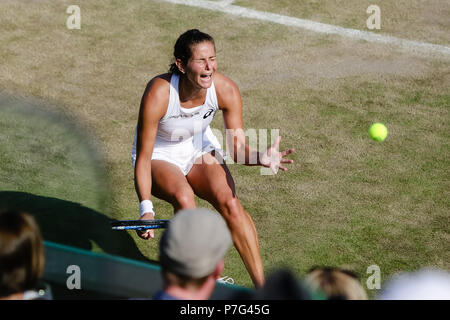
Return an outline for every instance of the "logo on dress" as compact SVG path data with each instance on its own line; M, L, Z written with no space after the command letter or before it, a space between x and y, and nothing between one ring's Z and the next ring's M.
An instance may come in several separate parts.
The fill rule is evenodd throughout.
M209 109L207 113L205 113L205 116L204 114L203 119L205 119L211 115L214 111L214 109Z
M176 118L174 119L183 118L191 118L195 116L196 115L200 114L201 113L197 111L198 112L195 112L191 114L181 114L173 116L170 116L169 119Z

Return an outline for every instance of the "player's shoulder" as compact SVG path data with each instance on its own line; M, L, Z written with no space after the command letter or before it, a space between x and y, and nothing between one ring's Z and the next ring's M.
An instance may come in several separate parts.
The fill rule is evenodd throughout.
M170 95L170 86L171 74L165 73L154 77L148 82L144 93L142 98L141 105L141 109L156 113L160 119L166 112Z
M154 77L147 83L146 92L151 92L158 95L162 95L169 94L170 86L171 74L169 73L164 73L166 74L161 74Z
M219 100L232 98L234 97L238 98L240 95L239 90L237 85L233 80L226 76L218 72L216 72L214 76L214 84L216 91L217 96Z
M154 77L147 83L143 96L143 102L150 101L154 104L159 104L164 105L169 102L170 91L170 87L171 73L164 73L166 74L161 74Z
M214 77L214 84L216 88L216 90L231 90L236 89L238 88L236 84L233 80L221 73L217 72L215 72Z

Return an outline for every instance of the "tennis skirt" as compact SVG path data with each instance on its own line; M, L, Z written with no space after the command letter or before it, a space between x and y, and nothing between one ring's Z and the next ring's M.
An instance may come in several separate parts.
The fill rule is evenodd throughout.
M219 142L208 125L202 136L195 136L180 142L172 142L161 139L157 137L155 143L152 155L152 160L161 160L173 164L178 167L185 176L187 175L192 168L194 164L199 164L202 160L202 156L207 153L214 151L219 154L224 161L226 156ZM135 134L131 158L133 169L136 161L136 141L137 135Z

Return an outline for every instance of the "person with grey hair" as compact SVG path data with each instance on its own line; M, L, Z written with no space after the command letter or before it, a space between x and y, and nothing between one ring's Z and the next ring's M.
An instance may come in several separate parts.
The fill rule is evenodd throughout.
M232 238L224 219L218 214L208 209L197 208L180 210L171 220L161 238L159 256L163 281L163 290L157 292L153 299L158 300L204 300L209 299L214 289L216 282L224 268L224 258L232 243Z

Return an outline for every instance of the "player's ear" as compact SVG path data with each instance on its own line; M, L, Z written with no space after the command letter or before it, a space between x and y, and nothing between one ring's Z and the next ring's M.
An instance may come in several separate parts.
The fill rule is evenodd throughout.
M181 59L177 59L176 58L175 63L181 73L185 74L185 71L182 60Z
M213 274L215 278L216 279L220 278L220 276L224 269L224 261L223 259L218 262L214 271Z

